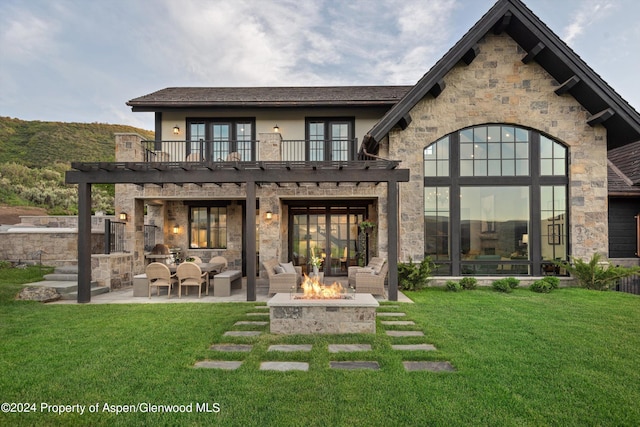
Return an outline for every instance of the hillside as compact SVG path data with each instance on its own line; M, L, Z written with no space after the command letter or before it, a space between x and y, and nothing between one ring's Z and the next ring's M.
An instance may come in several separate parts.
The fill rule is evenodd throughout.
M149 139L153 139L153 132L129 126L98 123L76 123L28 121L5 117L0 117L0 163L6 163L13 162L30 167L40 167L59 162L68 163L72 161L113 161L115 152L114 133L123 132L136 132Z
M77 191L76 186L64 184L65 172L70 169L70 162L113 161L115 154L115 132L134 132L152 140L152 132L129 126L94 123L74 123L26 121L4 117L0 117L0 206L25 207L35 207L44 209L51 214L77 214ZM92 192L92 208L113 214L114 185L95 185ZM5 212L8 216L2 220L14 224L17 216L25 213L19 210L10 209Z

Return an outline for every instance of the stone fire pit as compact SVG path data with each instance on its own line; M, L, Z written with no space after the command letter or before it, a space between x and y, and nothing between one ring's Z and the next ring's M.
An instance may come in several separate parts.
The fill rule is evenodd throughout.
M379 305L375 298L370 294L353 294L351 299L293 299L296 294L278 293L266 303L270 311L270 332L274 334L338 334L361 333L376 333L376 309Z

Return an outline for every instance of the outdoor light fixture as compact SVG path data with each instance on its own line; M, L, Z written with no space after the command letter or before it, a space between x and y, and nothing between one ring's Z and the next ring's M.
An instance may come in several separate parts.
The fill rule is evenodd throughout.
M273 217L273 213L271 211L267 211L266 214L266 219L271 220Z
M280 129L278 125L276 124L273 128L273 132L275 133L279 133L280 131Z
M119 214L119 218L121 221L125 221L126 222L128 217L126 212L120 212Z
M173 227L173 234L178 234L179 230L179 225L175 224Z
M522 237L522 244L526 244L525 245L529 243L529 238L528 234L523 234Z
M180 133L180 129L178 125L174 126L173 131L174 134L177 135Z

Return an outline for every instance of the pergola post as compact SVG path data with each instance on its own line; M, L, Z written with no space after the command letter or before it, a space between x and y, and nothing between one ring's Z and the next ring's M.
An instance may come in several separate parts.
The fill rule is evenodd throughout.
M388 301L398 301L398 271L397 267L398 255L398 182L394 180L390 180L387 184L387 199L388 235L388 261L389 265L388 288Z
M247 294L247 301L256 301L256 214L256 185L254 181L246 181L246 218L245 222L246 250Z
M78 234L77 238L78 274L78 282L77 303L89 303L91 299L91 197L91 184L83 182L78 184Z

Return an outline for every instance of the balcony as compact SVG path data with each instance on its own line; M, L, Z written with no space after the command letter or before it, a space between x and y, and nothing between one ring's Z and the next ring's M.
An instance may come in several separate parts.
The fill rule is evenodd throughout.
M211 162L239 162L272 161L335 162L356 160L359 146L357 139L341 139L339 140L280 140L279 150L275 151L271 150L273 144L255 140L217 140L179 141L142 141L145 154L145 162L194 162L198 163Z

